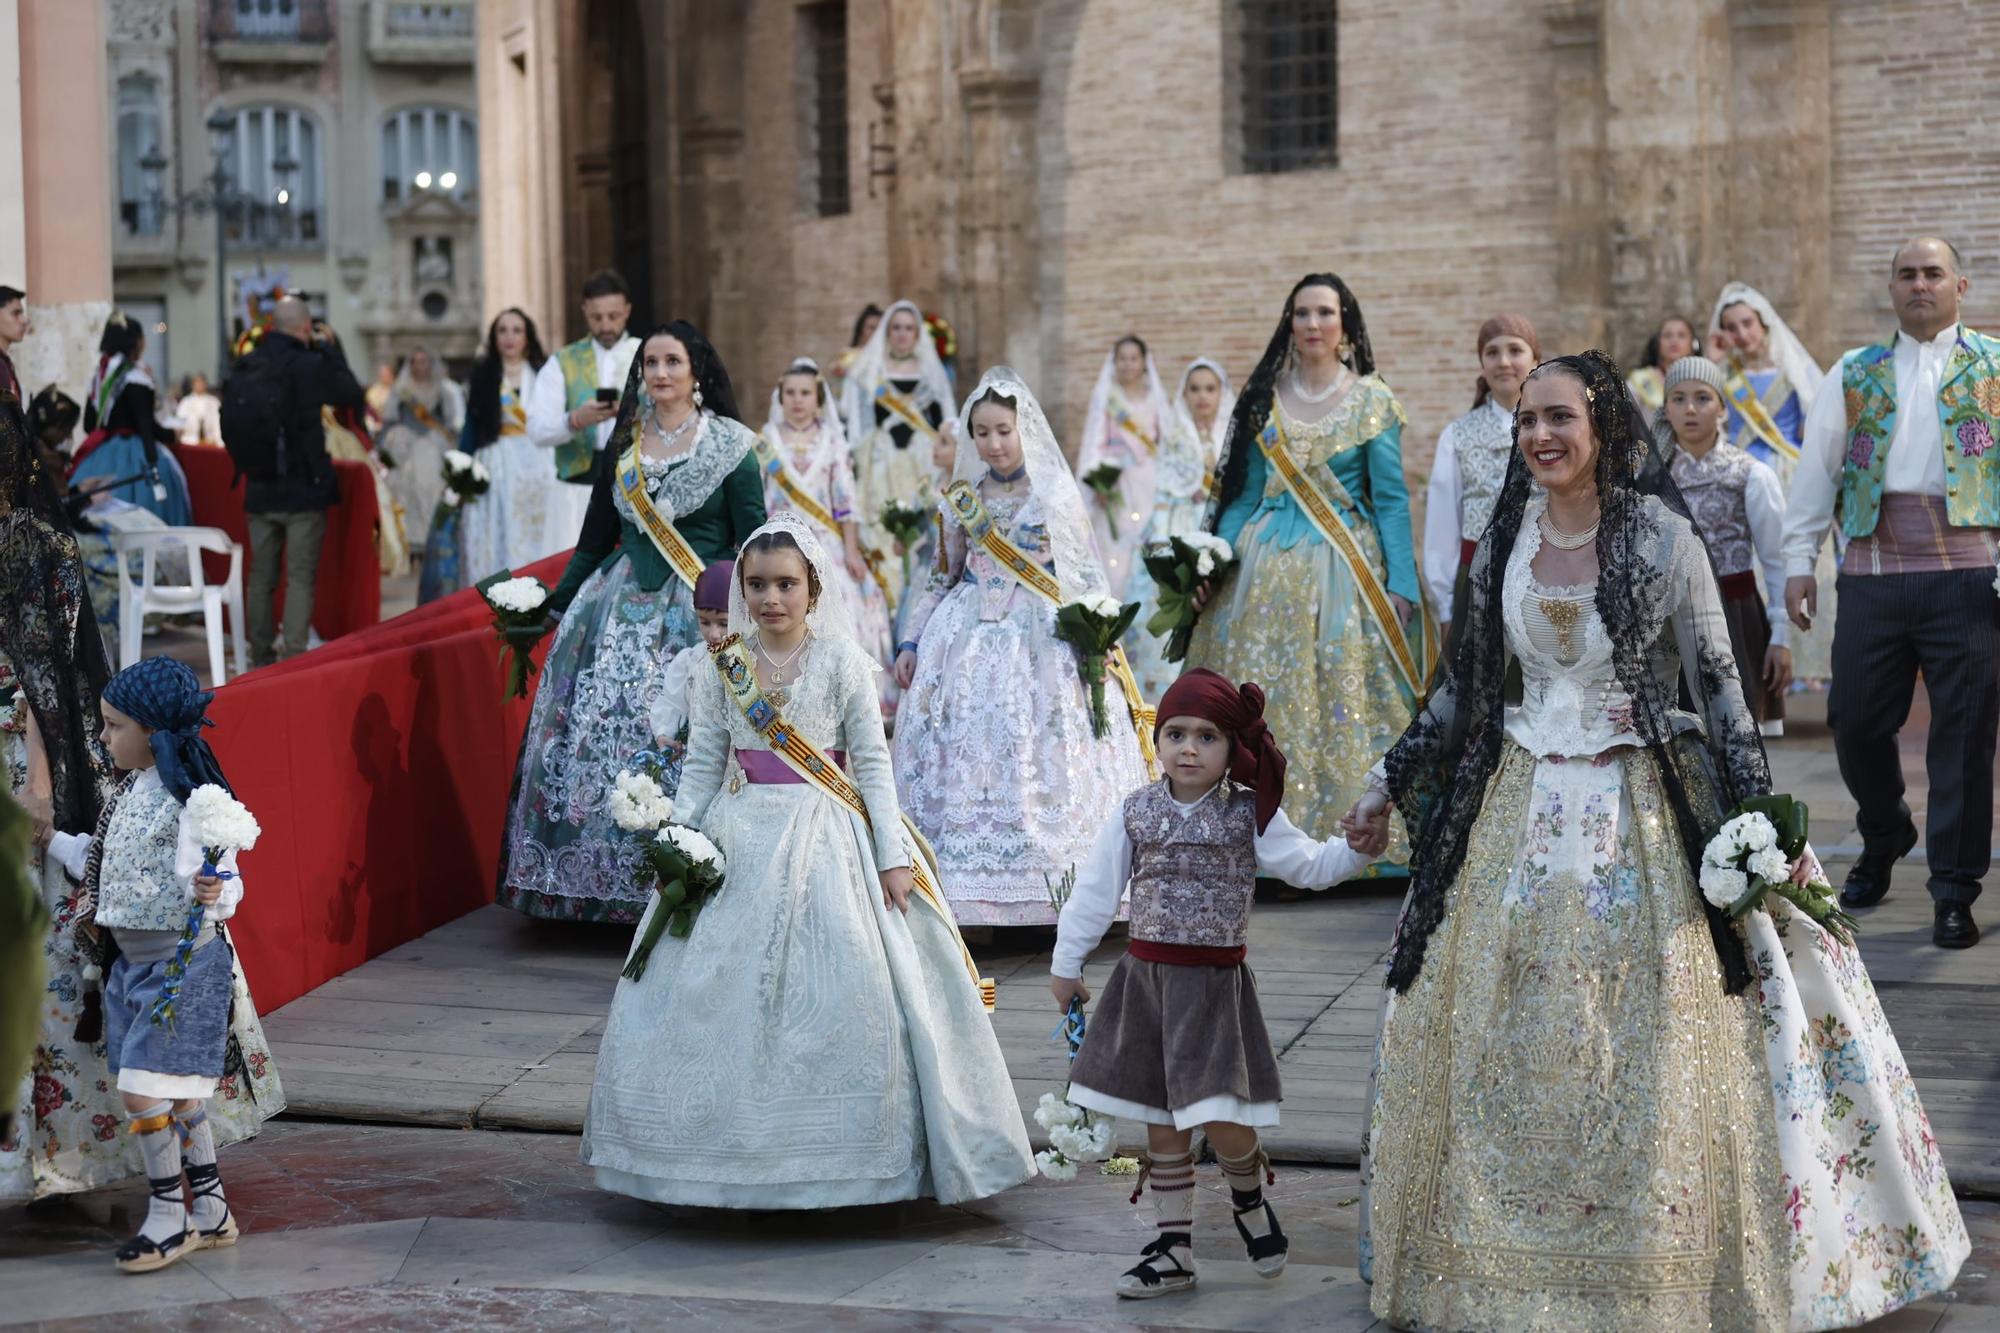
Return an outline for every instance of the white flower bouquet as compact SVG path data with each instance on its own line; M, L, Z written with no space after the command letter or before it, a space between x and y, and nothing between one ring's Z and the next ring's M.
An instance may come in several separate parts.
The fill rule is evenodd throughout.
M446 488L440 502L446 506L457 507L466 500L483 495L490 489L491 482L490 473L477 458L460 450L454 449L446 451L443 460L443 476Z
M1114 1156L1115 1128L1113 1119L1069 1102L1066 1094L1043 1093L1034 1112L1035 1121L1048 1133L1050 1147L1037 1153L1035 1159L1039 1172L1050 1179L1065 1181L1075 1178L1082 1162L1103 1160L1103 1174L1130 1174L1138 1168L1135 1160ZM1081 1001L1073 999L1055 1036L1066 1041L1072 1062L1080 1049L1087 1026Z
M695 919L722 885L727 863L717 846L698 830L672 822L672 802L653 775L628 770L617 774L608 801L609 812L620 829L645 838L637 881L652 886L660 898L620 975L639 981L663 931L680 940L688 937Z
M1114 461L1106 461L1098 465L1079 478L1097 497L1105 515L1108 534L1114 540L1118 539L1116 514L1123 505L1121 482L1122 466Z
M222 862L232 853L254 848L262 829L253 815L225 786L210 783L194 788L183 808L193 841L201 847L202 862L198 876L225 879L236 878L236 872L222 868ZM173 957L167 963L161 992L150 1013L150 1022L172 1031L177 1001L185 976L186 968L208 909L197 900L192 905Z
M1807 842L1809 807L1789 796L1773 795L1746 800L1704 847L1699 884L1706 900L1735 919L1764 904L1768 895L1780 896L1842 944L1852 946L1855 920L1840 909L1832 887L1816 870L1802 885L1792 878L1798 860L1811 855Z
M1156 584L1159 609L1146 623L1145 630L1152 635L1169 637L1164 659L1176 663L1184 659L1197 615L1193 602L1195 593L1205 584L1217 583L1238 559L1229 542L1210 533L1197 532L1175 537L1141 557Z
M1100 739L1108 735L1109 726L1105 708L1105 687L1108 655L1133 622L1139 608L1138 603L1122 604L1108 595L1092 594L1060 606L1055 613L1055 636L1073 647L1078 656L1080 676L1089 689L1093 735Z
M520 631L539 631L546 619L550 590L537 579L504 571L476 586L495 616L495 628L502 640L501 664L507 671L504 697L526 697L528 679L534 674L533 644L540 634L525 634Z

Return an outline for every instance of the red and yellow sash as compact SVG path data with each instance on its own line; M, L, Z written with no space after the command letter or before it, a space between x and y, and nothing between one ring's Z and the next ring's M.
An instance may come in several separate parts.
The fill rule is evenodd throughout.
M835 539L844 542L844 532L834 515L812 495L785 460L779 447L761 432L756 438L755 448L760 464L792 505L809 519L831 533ZM863 545L862 554L871 575L892 611L897 599L881 570L881 554Z
M937 439L938 431L916 405L893 390L888 384L884 383L876 388L875 401L889 410L927 439Z
M1279 475L1289 493L1346 566L1390 651L1390 660L1410 693L1421 700L1436 664L1436 635L1427 603L1419 609L1424 619L1423 660L1418 662L1384 586L1376 576L1325 489L1339 485L1326 468L1316 468L1309 478L1292 458L1276 411L1257 440L1266 458ZM1339 498L1347 500L1343 489Z
M872 829L872 820L859 790L834 760L790 726L759 686L751 654L740 635L733 634L712 651L715 665L731 698L751 726L781 760L809 784L841 803ZM915 895L944 921L962 956L971 979L989 1013L995 1006L995 982L980 975L936 881L937 869L934 851L912 821L898 812L906 835L917 854L910 866Z
M999 532L971 484L961 480L947 488L945 499L969 535L981 544L1018 582L1059 608L1066 600L1060 583L1049 571ZM1144 699L1121 643L1113 646L1107 657L1107 669L1124 694L1140 748L1150 774L1157 776L1158 765L1153 735L1156 712ZM943 542L939 543L940 563L944 558Z
M1732 356L1725 367L1725 394L1740 416L1747 430L1785 459L1795 462L1801 457L1800 450L1783 436L1772 415L1750 384L1741 361ZM1781 372L1773 380L1772 389L1789 384ZM1741 446L1743 432L1739 430L1736 443Z
M1109 409L1111 420L1122 432L1138 441L1146 450L1149 455L1158 456L1158 441L1142 428L1124 401L1114 398Z
M654 506L647 491L641 454L636 440L620 460L617 481L642 529L678 576L693 590L705 566L699 557L674 526Z

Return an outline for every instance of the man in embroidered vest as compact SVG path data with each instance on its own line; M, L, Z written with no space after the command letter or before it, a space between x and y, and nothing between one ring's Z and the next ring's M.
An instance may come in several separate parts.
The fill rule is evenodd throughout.
M1921 670L1929 698L1927 855L1937 946L1964 949L1979 939L1970 910L1990 862L1996 729L2000 727L2000 600L1994 585L2000 514L2000 341L1959 324L1960 303L1968 285L1953 245L1927 236L1909 241L1895 253L1889 287L1901 330L1891 342L1849 351L1825 379L1806 420L1802 457L1789 498L1784 537L1788 616L1803 629L1818 609L1813 560L1835 515L1848 542L1838 582L1842 608L1833 643L1833 682L1828 711L1842 777L1857 802L1864 852L1847 877L1841 900L1849 907L1870 907L1887 893L1892 865L1916 843L1896 741Z
M563 483L550 496L549 532L579 533L588 504L598 456L608 443L618 404L639 339L626 332L632 309L627 283L617 271L605 268L592 275L582 287L582 311L589 331L586 336L560 348L538 371L529 398L527 433L533 444L553 450L556 473ZM599 390L615 391L609 401L601 400Z

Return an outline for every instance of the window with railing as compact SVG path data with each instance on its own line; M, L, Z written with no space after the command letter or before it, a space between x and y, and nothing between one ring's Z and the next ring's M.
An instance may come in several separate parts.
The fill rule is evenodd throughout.
M386 6L384 29L391 38L431 41L470 40L475 36L475 12L470 4L420 3L390 3Z
M230 241L254 245L316 247L324 243L321 133L315 121L306 112L282 106L254 106L238 110L233 135L233 179L245 202L230 213Z
M476 119L470 114L449 108L428 107L405 110L386 118L381 131L382 200L387 204L432 191L463 199L476 187L478 158Z
M211 35L218 40L281 42L322 42L330 37L330 24L327 0L213 0L211 12Z
M120 227L129 236L155 236L162 230L162 213L143 164L162 144L162 122L159 81L148 73L129 73L120 77L117 83L116 163Z
M798 9L799 55L803 90L799 142L802 193L806 206L821 216L843 215L851 211L847 63L847 7L844 0L824 0Z
M1337 166L1337 0L1237 0L1238 47L1236 105L1240 120L1240 165L1246 173L1275 173Z

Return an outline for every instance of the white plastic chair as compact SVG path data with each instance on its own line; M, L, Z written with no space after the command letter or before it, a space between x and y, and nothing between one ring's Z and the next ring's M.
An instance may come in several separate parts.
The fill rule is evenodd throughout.
M247 639L243 587L243 548L220 529L209 527L169 527L113 533L111 540L119 562L120 663L127 666L139 659L144 618L149 613L180 614L201 610L208 644L212 685L219 686L226 680L222 612L226 605L234 643L236 675L247 671ZM187 583L158 583L158 558L163 547L183 549L187 568ZM227 579L219 586L207 582L201 556L204 551L229 555ZM140 556L139 582L133 582L132 554Z

